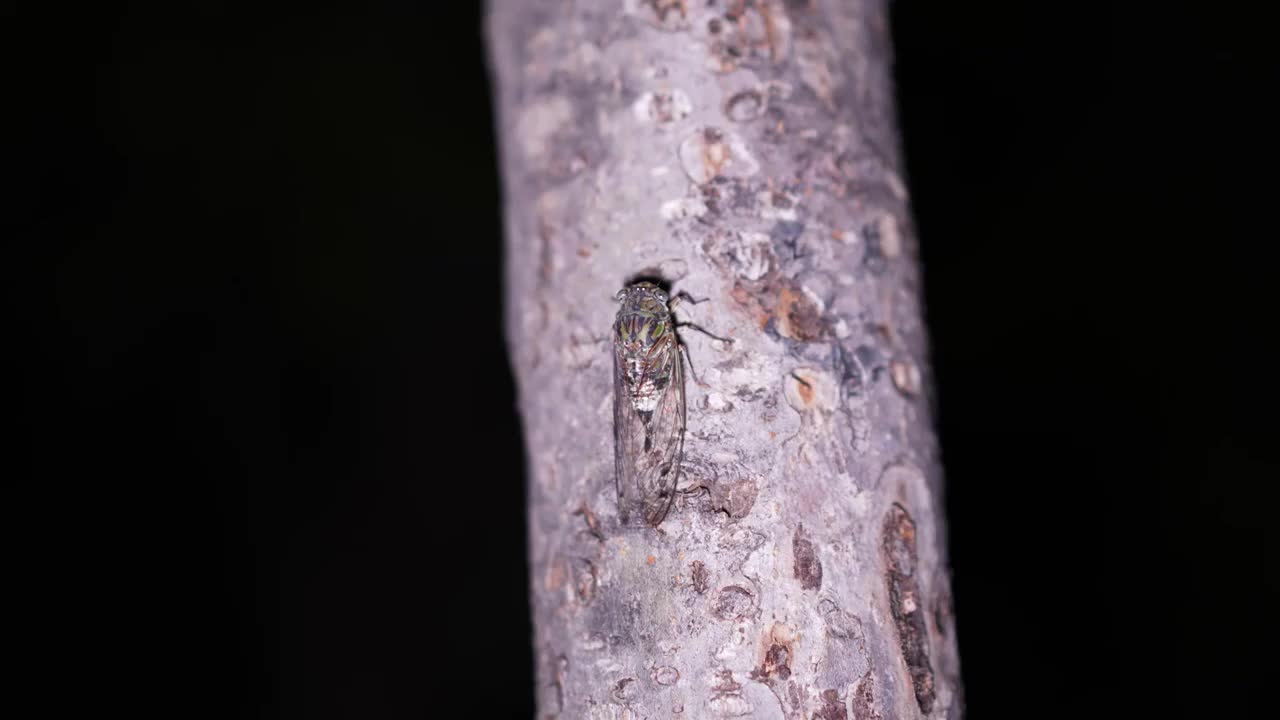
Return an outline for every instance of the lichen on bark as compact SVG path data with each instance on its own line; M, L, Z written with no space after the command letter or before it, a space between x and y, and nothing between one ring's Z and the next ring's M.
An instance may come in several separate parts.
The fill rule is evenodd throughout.
M528 450L529 550L540 714L570 718L717 717L805 718L954 717L962 707L941 511L941 470L929 414L930 384L919 294L919 267L894 128L885 9L879 1L507 0L490 2L488 33L495 79L505 196L509 341ZM619 526L613 480L610 335L614 294L627 277L657 274L704 301L678 312L733 343L686 331L683 336L701 383L687 381L688 423L677 501L658 529Z

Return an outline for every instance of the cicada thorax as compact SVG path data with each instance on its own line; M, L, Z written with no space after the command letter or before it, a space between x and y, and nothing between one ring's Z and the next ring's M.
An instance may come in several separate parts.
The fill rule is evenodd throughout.
M619 366L623 374L623 380L631 402L645 423L649 422L663 393L669 389L673 375L672 364L678 361L676 339L667 313L658 314L646 312L639 312L620 317L618 334L619 340Z

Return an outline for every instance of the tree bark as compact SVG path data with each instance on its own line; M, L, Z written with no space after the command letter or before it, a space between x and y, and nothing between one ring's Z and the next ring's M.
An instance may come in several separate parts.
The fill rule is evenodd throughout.
M531 588L541 716L574 718L892 718L960 716L961 700L945 545L941 467L932 428L917 249L902 179L888 72L891 57L884 4L877 0L494 0L487 19L502 147L507 248L507 330L527 442ZM727 344L686 327L682 332L696 376L687 373L687 429L676 503L657 529L620 526L614 485L611 336L616 290L637 274L661 276L705 303L680 305L676 314L734 342Z

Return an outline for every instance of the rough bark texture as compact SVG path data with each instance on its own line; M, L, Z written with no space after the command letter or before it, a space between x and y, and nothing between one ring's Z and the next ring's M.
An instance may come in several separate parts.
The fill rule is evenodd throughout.
M888 72L890 57L884 5L877 0L508 0L491 2L488 32L495 74L506 200L508 330L528 448L530 561L540 714L570 718L723 717L855 719L959 716L961 703L941 509L941 470L930 422L917 256L899 164ZM679 497L658 529L619 527L615 500L609 331L617 307L611 298L627 278L641 272L665 276L678 289L711 301L678 308L678 314L734 341L731 345L686 329L683 334L701 382L687 381L689 413Z

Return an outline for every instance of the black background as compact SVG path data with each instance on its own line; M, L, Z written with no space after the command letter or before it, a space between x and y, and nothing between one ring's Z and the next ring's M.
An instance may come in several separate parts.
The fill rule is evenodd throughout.
M32 634L23 662L47 701L220 717L425 717L446 706L458 717L532 717L533 686L523 541L522 447L503 339L499 187L478 11L466 3L310 3L294 6L210 3L4 9L7 112L4 269L15 374L10 589L19 626ZM1280 78L1259 18L1233 17L1225 7L1136 13L1094 4L900 2L892 10L900 111L925 271L946 472L955 600L967 705L971 718L1146 714L1232 716L1261 701L1274 664L1265 660L1276 600L1276 387L1272 308L1276 117L1269 105Z

